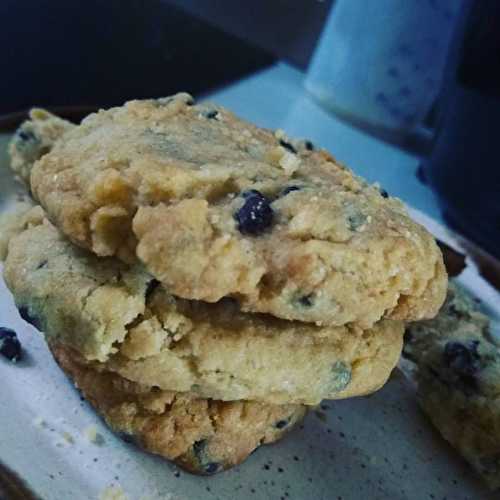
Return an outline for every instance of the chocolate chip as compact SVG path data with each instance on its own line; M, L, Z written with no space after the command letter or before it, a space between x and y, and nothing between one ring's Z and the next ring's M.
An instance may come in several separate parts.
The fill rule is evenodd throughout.
M37 329L40 330L42 329L40 320L30 311L28 306L20 306L22 307L18 307L18 311L22 319L33 326Z
M132 434L124 432L118 431L120 432L116 432L116 434L120 439L129 444L133 444L136 442L136 438Z
M311 294L306 295L299 298L298 301L301 306L306 307L312 307L314 304L314 294L311 293Z
M222 469L222 465L218 462L212 461L207 449L208 446L208 442L205 438L201 440L197 441L193 444L193 452L203 472L208 475L214 474Z
M270 205L270 200L255 189L241 194L245 200L242 207L235 213L234 217L238 224L238 228L241 233L255 236L261 234L273 224L274 212Z
M150 298L155 289L160 285L159 281L155 279L151 279L148 283L146 287L145 296L147 302Z
M215 462L211 462L204 467L204 472L209 475L211 475L217 473L220 469L221 465Z
M281 193L281 196L285 196L291 192L300 190L302 189L298 186L293 185L285 187Z
M297 150L295 149L293 145L288 142L283 140L284 139L280 139L279 144L290 152L296 154L297 154Z
M41 149L41 143L40 139L36 136L34 132L25 126L21 126L16 132L15 137L15 145L18 150L23 154L36 159L40 157Z
M193 449L194 453L198 459L200 461L201 457L205 452L205 450L207 446L207 442L206 438L201 440L197 441L193 444Z
M218 114L219 114L217 110L209 110L202 114L208 119L217 119Z
M0 354L10 361L15 362L19 361L22 357L22 353L21 344L18 339L15 331L11 329L3 327L0 327Z
M37 142L40 140L35 136L34 132L21 127L17 130L16 134L16 138L21 142Z
M289 423L290 423L288 419L284 419L276 422L274 426L278 429L282 429L289 425Z
M366 222L367 218L364 214L360 212L357 212L347 216L347 224L348 226L351 231L356 231L363 226Z
M457 374L469 376L475 375L479 371L481 366L480 361L480 356L478 352L479 341L474 340L465 344L458 342L448 342L445 346L443 353L444 361L447 366Z
M261 192L257 190L253 189L251 189L241 193L241 196L245 199L246 199L253 196L263 196Z
M457 306L456 304L452 303L448 306L447 311L449 315L459 319L464 317L467 315L466 311L460 310Z
M456 342L449 342L444 346L443 357L444 363L450 370L455 379L453 381L456 385L456 387L467 395L471 394L477 391L478 387L478 382L476 376L481 368L481 360L478 351L479 341L474 340L466 343Z

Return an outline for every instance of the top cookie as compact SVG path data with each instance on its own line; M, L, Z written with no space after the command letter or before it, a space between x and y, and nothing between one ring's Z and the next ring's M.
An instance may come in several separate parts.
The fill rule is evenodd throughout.
M194 105L190 95L180 94L168 98L129 102L122 106L88 116L79 126L67 131L50 152L36 161L31 174L31 189L54 223L74 242L102 256L116 255L126 261L138 257L154 275L179 297L214 302L227 295L237 299L244 310L269 313L282 318L333 325L355 323L368 328L382 317L415 320L434 316L443 301L446 289L446 276L440 252L431 235L408 217L401 203L370 186L339 164L325 151L315 151L308 142L290 140L281 132L269 132L239 119L225 109L211 105Z

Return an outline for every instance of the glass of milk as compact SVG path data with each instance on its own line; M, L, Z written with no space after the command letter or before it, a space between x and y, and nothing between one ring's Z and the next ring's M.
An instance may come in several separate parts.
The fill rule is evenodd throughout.
M447 57L456 25L461 17L464 0L336 0L333 6L309 67L305 84L307 89L323 106L364 129L388 140L402 144L411 136L422 136L424 141L431 138L437 114L437 100L447 64Z

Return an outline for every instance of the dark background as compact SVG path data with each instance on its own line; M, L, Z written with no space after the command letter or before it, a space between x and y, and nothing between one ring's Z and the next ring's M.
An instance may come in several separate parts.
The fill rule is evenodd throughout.
M126 99L166 95L182 90L198 95L225 84L272 63L277 58L282 58L301 68L306 67L332 2L308 0L263 0L247 2L227 1L91 0L87 1L57 0L1 0L0 5L0 44L2 51L0 86L0 115L26 109L32 106L106 106L123 103Z

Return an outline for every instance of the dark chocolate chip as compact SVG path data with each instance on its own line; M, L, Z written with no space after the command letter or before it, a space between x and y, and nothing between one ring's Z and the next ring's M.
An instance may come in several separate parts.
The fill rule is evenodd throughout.
M238 228L241 233L255 236L262 233L272 225L274 216L273 210L270 205L270 200L255 189L241 194L245 200L242 207L235 213L234 217L238 224Z
M300 190L302 189L298 186L292 185L290 186L286 186L288 187L284 188L281 194L281 196L285 196L291 192Z
M479 353L477 352L479 341L476 340L465 343L457 342L448 342L445 346L443 353L444 364L450 369L455 378L456 387L467 395L474 393L478 390L478 382L476 376L481 368L481 361Z
M150 297L151 297L151 295L154 291L159 285L161 283L157 280L155 279L151 279L153 280L149 281L146 287L145 296L147 302Z
M204 113L204 116L208 119L217 119L218 113L218 111L216 110L209 110Z
M196 456L200 461L202 457L202 456L205 452L206 446L207 446L207 442L206 438L201 440L197 441L193 444L193 451Z
M204 466L204 472L209 475L217 473L220 469L221 465L215 462L211 462Z
M351 231L355 231L357 230L365 224L367 219L365 215L362 213L358 212L350 215L347 218L347 222L348 226Z
M208 441L205 439L197 441L193 444L193 452L201 468L204 473L209 475L217 473L222 468L221 464L211 460L207 450Z
M290 152L296 154L297 154L297 150L295 149L293 145L288 142L283 140L284 139L280 139L279 144Z
M241 196L245 199L246 199L253 196L263 196L261 192L257 190L253 189L251 189L241 193Z
M28 306L22 306L18 308L19 313L22 319L36 328L36 329L41 330L41 323L37 317L30 311Z
M3 327L0 327L0 354L12 362L16 362L20 360L22 356L22 352L21 345L17 337L16 332L11 329Z
M452 316L456 318L461 318L465 316L467 314L466 313L458 308L456 304L453 303L449 305L448 309L448 313Z
M479 341L473 340L465 344L458 342L448 342L445 346L443 353L445 364L457 374L469 376L475 375L481 369L480 356L477 351L478 349Z
M301 305L304 307L312 307L314 304L314 294L310 293L312 294L310 294L300 297L298 301L300 305Z
M282 429L289 425L289 423L290 423L288 419L282 419L284 420L280 420L274 424L277 429Z
M5 327L0 327L0 337L5 338L17 338L17 335L15 331L9 328Z
M23 142L36 142L39 140L38 139L32 131L21 128L20 127L17 131L16 135L19 140Z
M131 434L124 432L116 432L116 434L120 439L129 444L133 444L136 443L136 438Z

